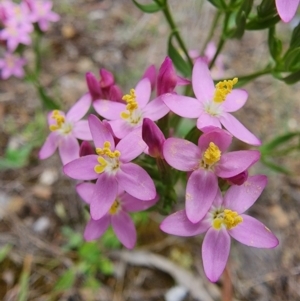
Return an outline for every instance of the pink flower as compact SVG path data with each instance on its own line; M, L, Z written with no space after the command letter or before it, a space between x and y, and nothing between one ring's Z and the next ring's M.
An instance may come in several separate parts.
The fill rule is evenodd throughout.
M290 22L295 15L300 2L300 0L276 0L276 7L279 15L282 20L283 21L287 23L288 22Z
M135 226L128 213L129 212L136 212L146 210L155 204L158 200L158 195L154 199L146 202L140 200L132 196L125 192L120 192L117 196L107 213L103 217L98 220L90 219L84 231L84 238L88 241L94 240L102 236L109 226L111 224L114 231L120 242L128 249L132 249L135 245L137 236ZM84 183L77 185L76 189L78 193L86 203L90 204L93 197L94 190L96 185L91 183Z
M137 85L135 89L131 89L129 94L125 95L123 98L127 104L119 103L106 100L99 100L98 113L105 118L108 119L115 135L121 139L134 130L137 129L141 132L142 128L142 122L145 117L155 121L163 117L169 112L169 108L164 104L160 97L157 98L149 102L151 94L151 84L149 78L143 78Z
M195 63L192 76L192 82L193 88L196 98L171 94L167 94L162 97L166 105L175 113L180 116L188 118L198 118L197 122L197 126L200 130L209 126L213 126L221 128L221 124L235 137L249 144L256 145L260 145L261 141L248 130L234 117L229 113L239 110L245 103L248 96L247 92L241 89L233 89L233 85L239 80L236 79L220 82L215 87L207 65L204 59L199 58Z
M136 131L134 131L121 140L116 146L111 131L94 115L90 115L88 119L95 146L97 155L88 155L75 160L64 166L64 170L65 174L72 178L80 180L97 180L93 195L91 199L91 205L90 209L92 219L97 220L103 217L109 210L117 197L118 191L125 191L136 198L145 201L149 201L155 198L156 194L156 189L152 180L145 170L130 161L134 159L144 151L145 145L142 140L141 134Z
M239 174L247 169L259 159L260 155L259 151L253 150L237 151L224 153L232 142L232 136L227 132L218 128L214 128L202 135L198 141L198 146L186 140L177 138L170 138L165 141L163 148L164 157L168 164L177 169L182 171L191 172L187 183L186 192L186 214L191 222L196 223L200 221L206 214L216 196L218 189L218 181L217 177L225 178L229 178Z
M206 275L210 281L215 282L218 280L224 270L229 255L230 247L230 236L245 245L260 248L273 248L277 246L279 242L275 236L269 229L256 219L243 213L253 205L260 195L267 183L267 178L263 175L250 176L247 181L241 186L230 186L223 199L220 190L217 195L210 210L202 220L197 223L192 223L188 218L184 210L175 213L167 217L162 223L160 227L162 231L170 234L182 236L194 236L206 232L202 247L202 254L204 269Z
M90 72L86 72L86 80L90 95L91 95L93 101L93 105L96 111L97 111L100 104L99 104L98 100L102 99L120 102L124 102L122 100L122 95L123 95L121 90L116 84L115 86L115 82L113 74L105 69L100 69L99 73L100 75L100 81L98 81L94 74Z
M15 55L7 51L4 55L4 59L0 59L0 61L1 77L2 79L6 79L13 75L14 76L20 78L24 77L24 72L23 67L26 63L26 60L18 55Z
M61 111L55 110L50 113L48 117L48 122L51 133L47 138L39 153L39 159L45 159L52 156L58 146L59 153L63 164L66 164L71 161L79 158L80 145L77 139L86 140L92 140L92 139L87 120L81 120L90 108L91 102L89 95L86 94L76 103L70 109L66 115Z
M6 40L7 42L7 46L8 50L12 52L16 49L19 44L29 45L31 42L30 31L25 27L19 25L15 23L8 23L5 28L0 31L0 40Z
M56 22L60 19L59 15L53 12L52 9L53 4L52 1L40 0L25 0L31 11L31 22L37 22L39 26L42 31L47 31L49 26L49 22Z

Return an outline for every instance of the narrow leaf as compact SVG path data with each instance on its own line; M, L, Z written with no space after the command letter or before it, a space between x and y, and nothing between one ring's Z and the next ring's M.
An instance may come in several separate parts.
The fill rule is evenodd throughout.
M137 0L132 0L135 5L141 10L146 13L154 13L159 11L163 8L157 4L158 3L146 4L141 4L136 1Z

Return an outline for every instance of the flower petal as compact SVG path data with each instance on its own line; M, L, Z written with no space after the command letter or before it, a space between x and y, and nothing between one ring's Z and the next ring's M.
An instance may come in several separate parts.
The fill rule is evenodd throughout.
M201 101L202 102L207 101L211 101L213 98L215 88L206 60L202 58L198 58L195 63L194 66L192 74L192 82L193 90L197 99Z
M235 211L240 214L244 212L253 205L258 198L261 194L267 183L267 177L264 175L254 175L256 176L251 176L240 186L236 185L232 185L225 194L224 199L223 205L224 207Z
M90 107L92 101L91 99L91 95L88 93L87 93L81 97L70 109L66 115L67 120L70 121L74 122L78 121L84 117L84 116L88 111Z
M131 195L141 200L146 201L154 199L156 195L156 189L152 179L145 170L138 165L133 163L125 163L127 164L122 164L116 176L119 184L121 188Z
M260 156L260 152L256 150L244 150L240 151L237 151L226 153L222 155L220 160L216 165L215 169L215 173L220 177L225 178L229 178L234 176L246 170L252 165L259 160Z
M110 125L112 129L115 136L120 139L124 138L127 135L136 128L132 126L128 123L128 122L122 119L116 119L118 120L113 120L108 122Z
M72 133L76 138L86 141L87 140L93 140L90 130L90 128L87 120L81 120L75 123L73 128Z
M69 134L61 139L59 144L58 147L59 152L63 165L64 165L78 158L79 158L79 154L80 146L78 141L73 135Z
M113 203L116 200L118 192L118 184L115 177L110 177L103 173L98 176L98 178L94 190L90 207L90 212L92 219L97 220L101 218L106 214L107 214Z
M109 120L114 120L122 118L120 116L120 113L127 109L125 104L109 100L104 100L100 99L102 100L97 100L93 102L93 106L97 113L101 116Z
M210 228L206 234L202 246L202 256L205 274L211 282L215 282L219 279L225 268L228 258L230 250L230 237L226 230L223 227L219 230L215 230L214 228Z
M196 223L200 221L206 215L212 204L217 194L218 190L218 183L217 178L213 172L204 170L203 169L199 169L191 173L187 183L185 200L186 208L186 213L188 218L192 223Z
M221 128L221 124L218 118L207 113L203 111L199 118L197 120L197 128L201 130L204 128L213 126L214 127Z
M158 97L148 103L143 109L143 116L150 119L154 121L158 120L166 115L170 110L168 106L166 106L161 97Z
M84 231L84 239L87 241L91 241L96 239L103 235L103 234L107 229L110 223L110 217L109 215L105 215L104 217L99 220L95 221L97 220L90 219Z
M94 167L98 164L97 157L99 156L95 155L86 155L88 156L81 157L65 165L63 168L64 173L68 176L74 179L83 180L93 180L98 178L98 174L94 171Z
M210 131L206 131L203 135L201 135L198 141L198 145L200 149L201 153L203 153L208 148L210 143L213 142L220 150L222 152L226 151L230 145L232 141L232 135L226 131L223 130L218 128L211 128Z
M194 144L187 140L182 139L178 138L168 138L164 143L163 147L163 151L164 157L168 164L177 169L183 171L189 171L193 170L199 166L201 155L199 148Z
M112 148L114 151L115 145L114 139L112 134L106 126L94 115L90 115L88 118L88 121L91 133L94 141L95 147L103 148L104 144L106 141L110 142L111 146L111 150Z
M39 152L39 159L43 160L53 155L58 145L59 140L60 138L56 132L51 132L48 136L40 151Z
M150 99L151 91L151 84L149 79L147 78L143 78L143 79L139 81L135 89L136 97L136 99L138 103L139 108L143 108L146 106Z
M83 182L85 183L81 183L77 185L76 186L76 190L79 195L82 199L82 200L88 204L90 204L92 200L93 195L95 186L95 184L93 183Z
M123 211L118 212L120 213L111 216L111 220L113 229L116 235L120 241L126 248L131 249L135 246L136 241L137 237L135 226L132 220L129 215L125 212Z
M159 196L157 194L154 199L147 201L143 201L132 196L127 193L124 193L120 198L122 203L122 207L125 211L130 212L135 212L142 211L146 210L151 207L159 200Z
M228 113L224 112L223 112L219 119L223 126L234 136L240 140L251 145L261 145L261 141L240 123L235 117Z
M197 223L192 223L187 217L185 210L181 210L172 214L164 219L160 226L160 229L165 232L172 235L182 236L186 237L193 236L206 232L209 227L210 227L210 223L207 221L201 221Z
M203 108L203 106L197 99L190 97L173 94L168 93L161 96L161 98L166 105L172 111L176 114L182 117L191 118L197 118L201 115Z
M226 100L222 103L222 107L225 112L234 112L238 110L242 107L243 107L247 100L248 96L248 94L245 90L241 89L234 89L227 95Z
M242 214L243 222L240 223L235 227L228 231L230 235L238 241L245 245L260 248L273 248L277 246L279 242L275 235L263 224L261 222L250 216Z
M295 14L297 10L299 4L299 0L276 0L276 4L277 10L279 15L282 20L283 21L287 23L287 22L291 21Z
M119 143L117 144L116 149L120 151L121 154L120 159L123 163L129 162L139 156L145 149L147 145L146 144L143 140L142 137L142 127L139 127L131 132L122 139L121 139Z

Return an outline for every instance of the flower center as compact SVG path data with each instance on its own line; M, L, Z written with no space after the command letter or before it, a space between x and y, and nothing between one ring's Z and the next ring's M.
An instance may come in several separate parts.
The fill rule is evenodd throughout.
M49 126L50 131L59 131L63 133L63 134L67 134L71 132L72 131L72 127L70 123L67 123L64 116L58 110L54 110L52 113L51 118L54 119L55 119L56 123Z
M221 103L225 101L226 97L232 90L234 85L238 82L238 78L234 78L233 80L225 80L220 82L216 84L216 87L214 95L213 101L217 103Z
M214 229L219 230L223 224L228 230L229 230L235 227L244 220L243 219L237 212L227 209L223 209L225 210L217 211L214 213L212 225Z
M109 211L109 214L114 215L120 210L121 205L119 201L117 200L115 200L111 207Z
M135 125L139 123L142 117L141 111L139 110L137 100L136 102L136 97L135 90L131 88L130 93L131 94L127 94L122 97L122 100L126 101L127 104L126 109L125 111L121 112L121 118L128 121L130 124Z
M212 141L211 143L210 141L209 146L205 151L202 157L201 167L202 165L202 167L207 169L212 166L220 160L221 156L221 152L217 145L215 145Z
M109 141L105 141L104 146L101 150L101 148L96 148L96 153L100 156L98 156L97 160L99 164L95 165L94 170L95 172L99 174L104 172L104 171L115 174L118 169L120 164L119 159L119 158L121 154L118 150L113 151L110 149L111 145Z

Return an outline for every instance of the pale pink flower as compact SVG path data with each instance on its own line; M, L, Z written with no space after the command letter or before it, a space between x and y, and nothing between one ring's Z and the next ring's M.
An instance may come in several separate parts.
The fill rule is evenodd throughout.
M52 1L42 0L25 0L30 9L31 13L31 14L30 18L33 23L37 22L39 26L42 31L47 31L49 27L49 22L56 22L60 19L59 15L52 11L52 7L53 5Z
M234 136L240 140L249 144L256 145L260 145L261 144L260 140L247 129L233 116L230 113L238 110L244 105L248 97L247 91L240 89L233 89L233 85L239 80L236 78L231 80L220 82L215 86L210 74L207 64L203 59L199 58L195 63L192 76L192 82L193 88L196 98L172 94L167 94L161 97L165 103L173 112L182 117L191 118L197 118L197 127L201 130L206 127L213 126L221 128L221 124Z
M136 242L137 235L134 223L127 212L134 212L143 211L154 205L158 200L158 195L153 199L146 202L132 196L125 192L120 192L117 196L107 213L101 218L97 220L90 219L84 231L84 238L88 241L94 240L102 236L109 226L110 224L119 240L126 248L131 249L133 248ZM76 190L81 197L86 203L90 204L93 198L94 189L96 185L92 183L82 183L77 185Z
M176 212L165 219L160 226L161 230L169 234L181 236L193 236L206 232L202 247L202 254L204 269L206 275L210 281L215 282L218 280L225 268L228 258L230 250L230 236L245 245L260 248L273 248L277 246L279 242L275 236L264 224L248 215L243 213L252 206L261 194L267 183L267 178L263 175L250 176L247 181L241 186L231 186L226 193L223 199L220 190L218 193L211 207L205 217L200 221L196 223L192 223L188 218L184 210Z
M108 119L115 135L121 139L131 132L137 129L141 132L143 119L148 118L155 121L163 117L169 112L169 108L164 104L160 96L149 102L151 94L151 84L149 78L142 78L137 85L135 89L131 89L129 94L128 94L123 97L127 104L120 103L107 100L99 100L97 112L104 118Z
M97 155L87 155L73 161L64 166L64 170L65 174L72 178L80 180L97 180L93 195L91 199L91 203L90 210L92 219L97 220L101 218L108 212L116 198L119 191L125 191L136 198L145 201L149 201L155 198L156 194L156 189L153 181L144 169L136 164L130 162L142 153L145 148L145 144L142 140L141 133L134 131L129 134L115 145L114 138L111 131L94 115L90 115L88 119L96 150Z
M39 153L39 159L45 159L53 155L57 148L63 164L67 164L69 162L79 158L80 146L77 139L86 140L92 140L92 139L87 120L81 120L88 111L91 104L90 96L86 94L75 103L66 114L64 112L57 110L52 111L48 116L48 122L51 133L47 138Z
M23 67L26 63L25 59L20 57L19 55L10 53L11 52L6 52L3 59L0 59L1 79L6 79L10 77L10 76L14 76L20 78L24 77L24 71Z
M252 165L259 160L260 155L259 151L251 150L236 151L225 153L232 141L232 136L227 132L218 128L211 128L210 130L199 137L198 146L187 140L176 138L170 138L165 141L163 147L163 151L164 157L168 164L176 169L190 173L187 184L186 191L186 213L190 221L194 223L199 222L206 214L216 196L218 189L218 177L225 178L229 178L237 175L246 170Z
M295 15L300 2L300 0L276 0L276 7L279 15L282 21L286 22L286 23L290 22Z

